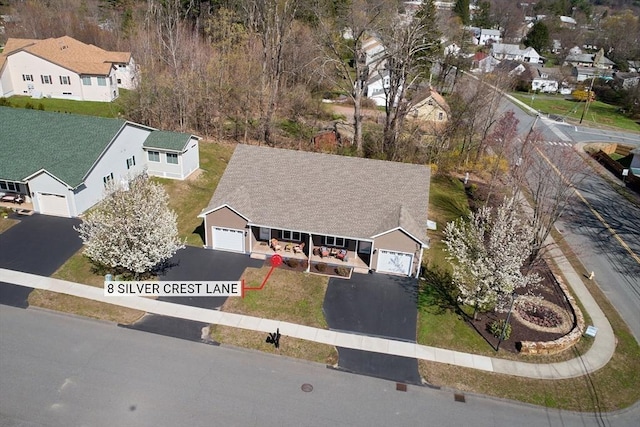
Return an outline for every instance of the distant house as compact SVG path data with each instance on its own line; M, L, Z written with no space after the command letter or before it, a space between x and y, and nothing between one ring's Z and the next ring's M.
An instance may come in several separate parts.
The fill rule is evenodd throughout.
M498 60L482 52L476 52L473 57L472 61L471 70L475 72L479 72L488 73L493 72L494 68L501 62Z
M390 86L390 80L389 75L387 70L383 70L382 72L372 76L370 78L366 85L366 97L374 102L378 106L385 106L387 97L386 92Z
M499 60L509 60L527 63L541 63L541 57L534 48L530 47L521 50L520 45L512 44L493 43L491 53L493 57Z
M640 84L640 73L634 72L622 73L624 72L617 72L613 74L614 83L615 83L617 87L620 87L625 90L629 90L636 87Z
M613 77L613 71L609 69L603 69L592 67L573 67L572 72L573 77L575 78L577 82L580 82L591 79L596 79L601 78L607 80L611 80Z
M532 80L531 89L532 91L536 91L544 93L556 93L558 90L558 82L554 80L539 78L535 78Z
M600 51L594 54L590 53L571 53L566 57L565 61L565 65L571 65L575 67L591 67L603 69L611 69L614 67L615 63L604 56L603 48Z
M639 147L630 151L630 152L633 156L630 164L630 168L634 175L640 177L640 147Z
M39 213L66 217L77 217L103 199L105 186L111 182L120 182L145 170L150 175L176 179L184 179L199 168L198 137L189 134L163 131L123 120L16 108L0 107L0 117L3 153L0 157L0 192L18 194Z
M407 116L424 123L427 124L443 125L448 121L450 114L450 109L445 99L437 92L432 88L427 89L418 93L413 101L414 105Z
M9 38L0 57L0 96L7 97L21 95L77 100L111 102L119 96L118 88L133 89L137 84L137 75L135 63L130 52L110 52L95 46L86 44L67 36L42 40Z
M575 28L577 24L577 22L574 18L567 16L560 16L560 18L561 26L567 28Z
M476 40L476 44L481 45L486 45L494 43L501 43L502 39L500 30L490 29L481 29L478 37Z

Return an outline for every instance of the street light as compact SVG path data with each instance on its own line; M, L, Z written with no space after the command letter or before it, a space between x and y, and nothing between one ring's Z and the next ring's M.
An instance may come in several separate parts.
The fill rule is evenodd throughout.
M513 309L514 303L517 297L516 291L511 294L511 302L509 311L501 332L500 334L498 343L496 348L496 352L498 352L501 343L504 339L504 334L505 336L506 329L509 324L510 317Z

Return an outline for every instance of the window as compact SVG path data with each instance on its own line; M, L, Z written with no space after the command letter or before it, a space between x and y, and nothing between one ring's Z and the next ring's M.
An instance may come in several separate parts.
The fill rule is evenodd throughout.
M24 74L22 75L23 81L33 81L33 77L32 75L28 75Z
M325 244L328 246L344 247L345 245L345 239L343 238L331 236L326 236L325 239Z
M135 156L132 156L132 157L126 160L127 165L127 169L129 169L134 166L135 166Z
M120 84L122 83L121 79L117 79L117 83Z
M52 84L52 80L50 75L41 75L41 82L44 84Z
M167 163L172 164L178 164L178 155L174 153L167 153L166 156Z
M443 112L438 112L438 120L441 121L444 119L444 115Z
M113 173L110 173L110 174L104 177L103 178L104 186L106 187L109 183L113 181Z
M113 85L114 83L114 78L115 77L111 76L109 77L110 85Z
M83 85L90 86L91 84L91 77L89 76L83 76L81 77L82 83Z
M60 84L65 85L70 85L70 77L68 76L59 76L60 80Z
M19 192L20 188L19 189L19 184L13 182L1 181L0 182L0 190L10 191L15 192Z
M106 78L101 76L99 76L98 78L97 76L98 85L101 86L106 86Z
M156 151L148 151L148 160L154 162L160 162L160 153Z
M282 235L283 240L301 241L301 233L299 232L291 231L287 230L283 230Z
M72 92L62 92L63 95L72 95Z

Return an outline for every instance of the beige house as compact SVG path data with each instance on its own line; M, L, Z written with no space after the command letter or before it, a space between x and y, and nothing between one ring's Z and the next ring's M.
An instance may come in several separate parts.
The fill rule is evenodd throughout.
M450 113L449 107L445 99L437 92L434 89L430 88L417 94L414 101L414 105L410 111L408 117L431 125L443 125L448 121Z
M110 102L119 96L118 88L133 89L137 86L136 66L129 52L109 52L93 45L86 44L67 36L42 40L9 38L0 57L0 97L9 97L15 95L31 96L35 98L46 97L76 100Z
M322 263L331 266L343 266L362 273L372 271L418 277L423 251L429 247L426 233L429 196L430 168L426 166L240 144L236 148L209 204L198 216L204 219L205 248L248 254L255 258L267 259L277 253L284 258L296 258L306 263L309 272L313 263Z

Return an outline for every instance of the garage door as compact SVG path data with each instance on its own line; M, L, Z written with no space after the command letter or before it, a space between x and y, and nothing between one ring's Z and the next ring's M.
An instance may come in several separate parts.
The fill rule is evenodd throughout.
M213 248L216 249L226 250L240 252L244 252L244 230L230 229L218 227L212 227L213 243Z
M381 272L410 275L413 258L413 254L384 250L380 249L379 251L377 267L376 271Z
M38 193L38 198L40 213L50 215L61 216L66 217L70 217L66 196L61 195L42 193Z

